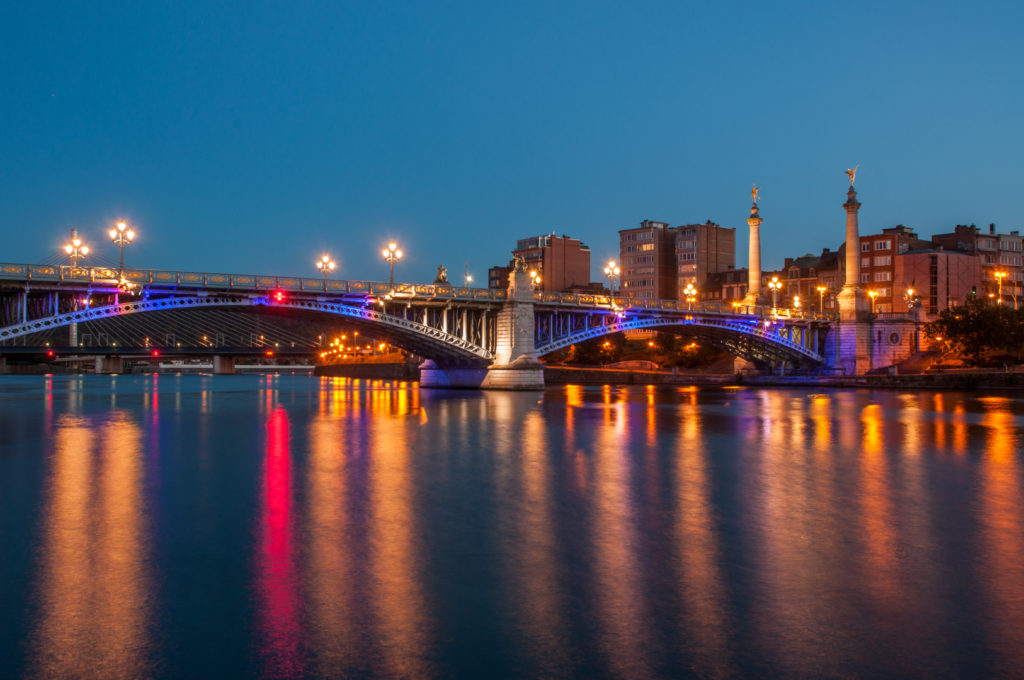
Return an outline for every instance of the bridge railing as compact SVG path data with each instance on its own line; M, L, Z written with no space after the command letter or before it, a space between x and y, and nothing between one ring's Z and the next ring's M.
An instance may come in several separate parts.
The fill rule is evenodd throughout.
M615 311L632 312L645 310L660 311L676 311L726 315L730 316L745 315L771 318L782 320L831 320L834 316L810 311L728 303L702 302L689 303L683 300L660 300L593 294L550 292L536 292L533 297L538 303L591 307Z
M296 277L138 269L124 269L124 278L138 285L180 287L193 289L281 291L313 293L385 295L390 292L397 297L421 296L496 301L505 300L505 290L472 288L439 284L396 284L393 289L385 282ZM14 280L77 284L117 284L119 270L105 267L74 267L67 265L41 265L0 263L0 280Z

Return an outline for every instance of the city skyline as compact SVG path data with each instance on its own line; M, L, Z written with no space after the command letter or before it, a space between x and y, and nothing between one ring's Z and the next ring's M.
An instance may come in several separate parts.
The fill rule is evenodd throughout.
M128 266L317 275L314 262L326 251L338 262L337 278L385 280L388 264L378 255L389 240L398 240L407 255L396 268L397 279L431 281L439 263L483 281L489 267L505 263L516 239L555 232L583 240L592 249L591 280L602 281L601 266L618 256L618 232L648 219L680 224L712 222L737 229L737 267L744 267L750 183L762 186L762 256L766 268L843 242L844 169L860 163L861 227L865 234L903 223L925 235L950 231L958 223L1019 229L1013 190L1022 178L1015 162L1024 149L1013 115L1023 97L1013 72L1014 31L1023 11L1015 6L934 6L927 15L888 6L774 8L748 3L741 8L587 5L493 9L460 5L389 8L346 6L294 13L263 6L241 15L226 8L122 8L51 11L16 6L4 21L5 98L0 107L8 124L0 134L0 232L9 242L5 261L53 260L74 228L108 261L117 254L102 237L120 218L137 227L139 237L126 253ZM984 40L959 42L961 32Z

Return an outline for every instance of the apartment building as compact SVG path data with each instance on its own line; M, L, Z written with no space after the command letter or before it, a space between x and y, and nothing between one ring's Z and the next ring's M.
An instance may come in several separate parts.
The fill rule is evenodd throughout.
M643 220L638 228L619 230L620 242L621 294L626 297L648 299L678 299L678 281L676 263L676 231L664 222Z
M564 235L558 236L551 234L517 240L516 248L512 251L513 259L508 266L497 266L489 269L487 285L491 288L505 289L508 284L508 276L512 269L516 257L521 257L525 262L528 269L536 271L540 276L540 289L547 291L563 291L590 286L590 265L591 252L588 246L581 241Z
M677 291L683 291L688 284L693 284L699 291L707 285L709 274L729 271L735 267L736 229L723 227L708 220L705 224L692 224L675 227L676 237Z
M980 261L981 277L978 293L997 297L1001 293L1006 298L1024 303L1020 298L1024 292L1024 266L1022 248L1024 239L1018 231L1012 231L1007 234L996 233L995 224L990 224L987 233L974 225L957 225L952 233L933 235L932 242L948 251L955 251L977 255ZM998 272L1006 276L997 276Z

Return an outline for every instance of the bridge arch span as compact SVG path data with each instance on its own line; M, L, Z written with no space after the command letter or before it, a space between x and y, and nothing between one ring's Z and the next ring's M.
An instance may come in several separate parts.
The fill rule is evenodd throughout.
M301 299L272 301L266 296L208 295L174 296L126 301L111 305L93 307L28 321L0 328L0 343L28 335L80 323L147 313L173 311L186 314L190 310L240 309L257 312L274 310L287 312L294 316L344 318L388 340L395 345L426 358L452 363L485 364L493 360L493 351L440 329L382 311L368 305L313 299Z
M577 343L624 331L650 329L663 330L688 337L702 339L744 359L759 365L766 365L783 361L805 367L821 366L825 360L822 355L773 331L775 327L774 322L757 317L744 320L708 315L693 315L685 317L643 317L623 319L582 330L560 337L536 343L538 356L542 356Z

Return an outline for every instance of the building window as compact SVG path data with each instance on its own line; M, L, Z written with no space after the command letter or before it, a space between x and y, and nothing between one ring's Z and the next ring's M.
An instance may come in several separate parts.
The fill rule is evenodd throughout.
M891 265L891 256L875 256L874 259L874 266L887 266Z
M871 279L870 274L865 273L861 273L861 282L864 283L870 283Z
M869 257L862 257L861 260L861 266L862 268L871 266L871 258Z
M861 242L860 247L862 252L869 252L871 249L871 243L869 242Z
M875 250L891 250L891 240L880 240L875 242Z
M642 244L639 248L639 250L644 251L650 251L654 249L654 244L649 243L647 244Z
M874 281L878 282L881 281L891 281L891 272L887 271L880 272L874 272Z

